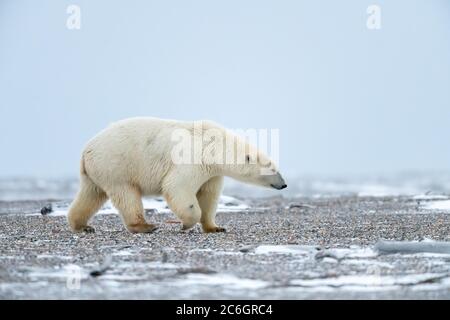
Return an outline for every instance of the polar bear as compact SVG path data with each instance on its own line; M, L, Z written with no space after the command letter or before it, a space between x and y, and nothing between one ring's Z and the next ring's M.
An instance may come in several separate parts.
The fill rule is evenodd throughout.
M144 211L141 197L162 195L170 208L182 222L182 228L186 230L200 222L204 232L222 232L226 230L216 225L215 217L218 200L222 190L224 175L244 182L277 189L286 188L286 184L273 161L241 137L211 121L197 121L187 122L141 117L126 119L113 123L90 140L82 153L80 171L80 189L69 209L68 218L69 225L74 232L94 232L93 228L88 225L89 219L98 211L108 198L118 210L125 226L131 233L142 233L151 232L156 229L155 225L147 223L144 217Z

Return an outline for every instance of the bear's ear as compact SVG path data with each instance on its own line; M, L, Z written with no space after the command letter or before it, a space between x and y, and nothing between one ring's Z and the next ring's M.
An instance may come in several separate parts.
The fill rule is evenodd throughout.
M250 162L250 156L248 155L246 155L246 163L249 164Z

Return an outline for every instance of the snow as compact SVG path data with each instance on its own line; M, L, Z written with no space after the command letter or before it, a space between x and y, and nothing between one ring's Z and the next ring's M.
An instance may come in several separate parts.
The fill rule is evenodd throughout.
M371 292L397 290L406 287L418 290L445 290L450 288L450 275L445 267L448 259L444 256L428 256L423 253L408 255L399 255L392 259L388 256L379 255L370 247L351 246L347 248L330 248L319 251L317 246L295 245L273 245L267 244L256 247L253 251L237 254L260 255L285 254L294 256L297 267L309 265L314 262L318 267L308 272L301 272L302 275L288 281L271 280L267 278L253 279L241 274L235 274L222 271L217 273L181 273L176 271L195 268L195 264L171 263L160 261L129 261L127 257L141 254L139 248L123 248L111 254L114 258L110 268L99 277L93 278L88 274L99 264L89 263L79 267L73 264L67 264L53 268L26 267L22 269L27 276L31 285L38 285L43 288L57 282L54 290L61 290L61 282L65 282L65 289L75 279L81 280L82 286L80 293L94 291L100 288L112 296L125 291L150 293L180 291L184 298L188 298L210 290L232 295L237 293L248 298L256 298L263 292L270 292L276 295L278 291L289 292L295 295L299 293L342 292ZM433 263L442 265L433 273L428 269L423 273L411 273L395 274L399 262L407 263L410 258L425 259L429 268ZM232 247L230 251L217 251L197 248L189 251L211 254L236 253ZM345 274L324 273L322 268L339 268ZM361 271L355 274L355 270L341 264L361 264ZM23 290L20 283L8 284L8 290ZM165 270L165 275L159 279L148 280L150 274L161 273ZM319 253L327 255L321 259L316 258ZM428 239L423 243L432 244L436 242ZM58 256L43 255L39 258L49 258ZM0 284L0 289L5 290L6 286ZM322 265L330 262L334 265ZM267 257L261 257L264 261Z
M434 210L450 212L450 200L442 200L440 201L433 201L428 203L423 206L424 209L430 210Z
M230 196L222 195L219 200L218 211L222 212L243 211L248 210L250 207L243 201L236 198Z
M236 212L245 211L251 208L243 201L233 197L224 195L220 197L217 212ZM142 202L145 210L155 210L150 214L159 213L170 213L171 211L168 207L166 202L160 197L156 198L143 198ZM48 216L66 216L68 212L69 205L67 204L52 203L53 211ZM109 200L99 211L97 214L118 214L117 210ZM41 215L41 212L31 213L30 215Z
M422 201L439 200L448 200L449 198L448 196L444 195L425 194L420 194L422 195L416 195L412 197L415 200Z
M323 255L323 258L332 257L339 260L346 258L373 258L377 256L376 252L370 248L363 248L355 246L351 246L350 248L337 248L322 250L318 250L318 247L314 246L298 245L262 245L255 248L254 253L257 254L271 254L275 253L280 254L308 255L316 256L314 255L318 254Z
M74 264L68 264L64 266L52 269L36 268L32 268L28 274L31 279L40 278L58 278L65 279L76 278L81 280L89 278L89 271L85 270Z
M188 274L185 279L176 281L171 284L175 285L180 286L184 288L188 288L191 286L214 286L229 287L233 289L259 289L268 286L269 283L265 281L242 278L237 277L233 275L225 274L213 274L209 275L203 274Z
M52 259L69 260L73 258L74 257L67 256L63 256L47 254L39 254L41 255L37 255L37 259Z
M321 251L321 254L325 256L329 256L333 257L338 260L347 259L371 258L375 258L378 254L373 249L369 248L363 248L355 246L351 246L350 248L338 248L328 249Z
M272 253L281 254L295 254L304 255L311 254L315 252L318 252L315 246L310 246L288 245L262 245L255 248L254 253L257 254L274 254Z
M375 250L383 254L395 254L399 253L404 254L416 254L420 253L439 254L450 255L450 243L441 241L434 241L427 239L427 241L378 241L375 245Z
M356 195L360 197L384 197L388 196L411 195L417 194L420 190L418 186L386 181L381 182L373 181L373 179L357 181L349 180L319 180L312 181L309 188L315 191L316 197L327 196Z
M370 287L370 290L374 290L374 287L386 287L391 290L393 286L409 285L413 285L448 277L448 275L446 274L423 273L425 274L420 274L396 276L365 275L348 275L336 277L313 279L300 279L291 281L291 284L297 286L313 288L327 287L340 288L344 288L351 285L351 289L354 290L359 288Z
M111 255L116 256L131 256L136 255L134 254L136 253L131 250L120 250L122 251L115 252Z

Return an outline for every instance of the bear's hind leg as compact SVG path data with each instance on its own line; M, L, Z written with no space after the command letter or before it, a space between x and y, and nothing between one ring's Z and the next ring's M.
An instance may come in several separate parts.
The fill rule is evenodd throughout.
M113 204L118 210L121 216L126 227L130 232L135 233L149 233L157 229L157 225L149 224L147 223L144 217L144 211L142 201L141 194L138 189L132 186L126 186L120 189L117 189L109 194L110 197Z
M215 218L217 207L223 184L223 179L222 175L217 177L214 177L207 181L200 189L197 194L197 198L201 208L202 213L201 220L202 228L204 232L226 232L225 228L217 226L215 222Z
M88 176L81 174L80 189L77 194L69 209L68 218L69 225L74 232L94 232L94 228L87 225L90 218L97 212L107 199L106 193L93 183Z

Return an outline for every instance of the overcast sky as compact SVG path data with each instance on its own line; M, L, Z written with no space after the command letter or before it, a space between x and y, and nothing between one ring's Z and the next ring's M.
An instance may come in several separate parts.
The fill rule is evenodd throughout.
M280 128L280 166L287 175L336 175L398 172L408 170L450 170L450 2L446 0L398 0L394 1L336 0L280 1L249 0L109 1L0 0L0 176L77 176L80 153L86 141L110 122L132 116L150 116L179 119L211 119L231 128ZM377 3L381 9L381 30L371 30L366 27L367 7ZM68 30L66 7L71 4L79 5L81 12L81 30Z

